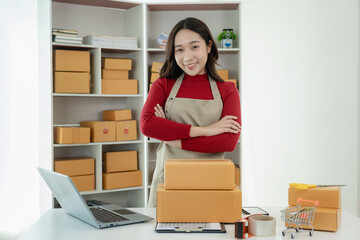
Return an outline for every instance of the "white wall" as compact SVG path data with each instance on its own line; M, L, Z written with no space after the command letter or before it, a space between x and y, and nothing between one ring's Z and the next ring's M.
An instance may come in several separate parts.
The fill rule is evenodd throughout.
M347 184L342 190L342 200L343 208L356 214L357 206L357 112L358 81L358 0L243 0L242 5L242 76L243 156L243 205L282 206L287 204L288 183L301 182L315 184Z

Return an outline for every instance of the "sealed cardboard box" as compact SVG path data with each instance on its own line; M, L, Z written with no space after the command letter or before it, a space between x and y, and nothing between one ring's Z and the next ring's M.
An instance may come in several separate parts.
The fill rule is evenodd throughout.
M317 209L316 207L315 215L313 223L314 230L333 231L338 231L336 230L340 227L341 213L341 209L323 208L318 207ZM306 229L311 229L311 227L305 225L301 225ZM292 228L297 226L295 224L291 224ZM288 226L287 222L285 225ZM291 207L295 207L293 206L288 206Z
M152 83L156 81L160 76L159 73L151 73L151 78L150 82Z
M54 92L57 93L90 93L90 73L74 72L55 72L54 75Z
M230 79L229 78L229 73L227 69L221 69L223 70L218 69L217 72L220 77L224 80Z
M64 71L85 72L90 72L90 53L89 51L85 51L63 50L55 50L54 53L54 71Z
M241 184L240 172L240 168L236 165L235 166L235 184L238 186L242 185Z
M88 127L54 127L54 141L55 143L64 144L83 144L90 143L90 128Z
M102 94L138 94L138 81L136 80L104 80L104 79L100 82L102 82Z
M115 58L102 58L102 67L105 69L122 70L131 70L132 68L132 61L131 59Z
M116 139L115 121L83 121L81 123L80 121L80 126L89 127L91 128L91 142L106 142L115 141Z
M104 172L108 173L113 172L129 171L133 171L138 170L138 164L137 151L120 151L118 152L105 152L104 155Z
M151 72L160 73L161 68L163 65L163 63L157 62L153 62L152 65Z
M128 121L117 121L116 124L116 141L122 141L137 140L137 127L136 120L132 120Z
M235 168L233 163L231 160L223 159L165 159L164 175L165 189L230 189L234 189L235 175Z
M93 158L77 157L79 158L67 158L55 159L54 164L54 171L68 176L89 175L95 174L95 159Z
M71 178L78 190L79 191L90 191L95 189L95 175L85 175L81 176L72 176Z
M233 223L242 217L242 196L241 192L237 187L232 190L166 190L162 184L159 184L157 191L157 222L214 222Z
M102 112L103 118L103 120L108 121L118 121L127 120L131 120L132 116L131 111L131 109L125 109L121 110L106 110Z
M117 70L107 69L103 69L102 72L102 78L105 79L123 80L128 80L129 78L129 71L127 70Z
M319 207L328 208L341 208L341 196L340 187L324 187L304 189L298 189L290 187L289 190L289 195L288 204L291 205L296 205L297 203L298 198L302 198L308 200L316 201L317 199L319 202ZM302 206L312 206L312 203L302 202Z
M103 173L103 189L110 190L110 189L125 188L129 187L142 186L142 171L137 171L120 172L114 173Z

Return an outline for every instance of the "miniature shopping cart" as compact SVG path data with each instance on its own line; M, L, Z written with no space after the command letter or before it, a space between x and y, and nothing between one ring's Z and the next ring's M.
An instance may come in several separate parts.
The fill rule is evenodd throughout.
M295 232L291 233L291 238L294 239L296 234L300 232L307 231L308 231L310 236L314 235L313 234L314 229L312 225L314 220L316 208L319 204L319 201L312 201L299 198L296 206L295 207L291 207L281 211L281 220L288 224L287 228L282 231L282 235L285 236L286 232L287 231L291 229L295 229ZM314 204L314 206L312 207L303 207L301 206L301 202L309 202ZM304 230L303 227L304 225L312 229L310 230Z

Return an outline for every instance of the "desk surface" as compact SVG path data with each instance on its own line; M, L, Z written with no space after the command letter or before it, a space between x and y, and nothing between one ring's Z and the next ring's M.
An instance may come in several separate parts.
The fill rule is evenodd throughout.
M155 220L149 222L104 229L100 230L95 228L90 225L67 214L61 209L52 209L47 212L26 232L21 236L19 240L31 240L35 239L39 240L82 239L90 240L95 239L99 240L122 239L135 239L139 240L148 239L162 239L166 240L173 239L204 239L208 240L215 239L234 239L234 224L226 224L227 234L201 233L156 233L154 229L156 224ZM360 239L360 218L343 210L342 212L341 226L336 233L319 231L315 231L313 237L309 237L309 235L304 233L295 237L295 239L328 240L343 240ZM251 240L260 240L291 239L288 234L284 239L280 232L285 228L283 223L280 219L280 212L281 208L263 208L276 218L276 235L272 237L252 237ZM132 210L155 218L157 211L153 208L133 208Z

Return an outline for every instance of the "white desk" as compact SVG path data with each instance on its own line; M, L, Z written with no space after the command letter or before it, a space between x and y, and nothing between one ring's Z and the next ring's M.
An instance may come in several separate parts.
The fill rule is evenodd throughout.
M109 228L100 230L95 228L90 225L67 214L61 209L51 209L46 213L26 232L21 236L19 240L64 240L79 240L83 239L88 240L114 240L125 240L134 239L138 240L149 239L162 239L167 240L172 239L204 239L208 240L215 239L234 239L234 224L226 224L227 234L201 233L156 233L154 229L156 224L155 220L144 223ZM342 217L341 226L336 233L315 231L312 238L306 233L302 233L296 236L295 239L304 240L304 239L319 240L345 240L360 239L360 218L343 210ZM281 208L263 208L277 219L276 226L276 236L264 238L258 237L249 238L252 240L285 239L291 239L289 234L284 239L280 232L285 228L284 224L280 219L280 212ZM157 211L153 208L133 208L132 210L155 218Z

